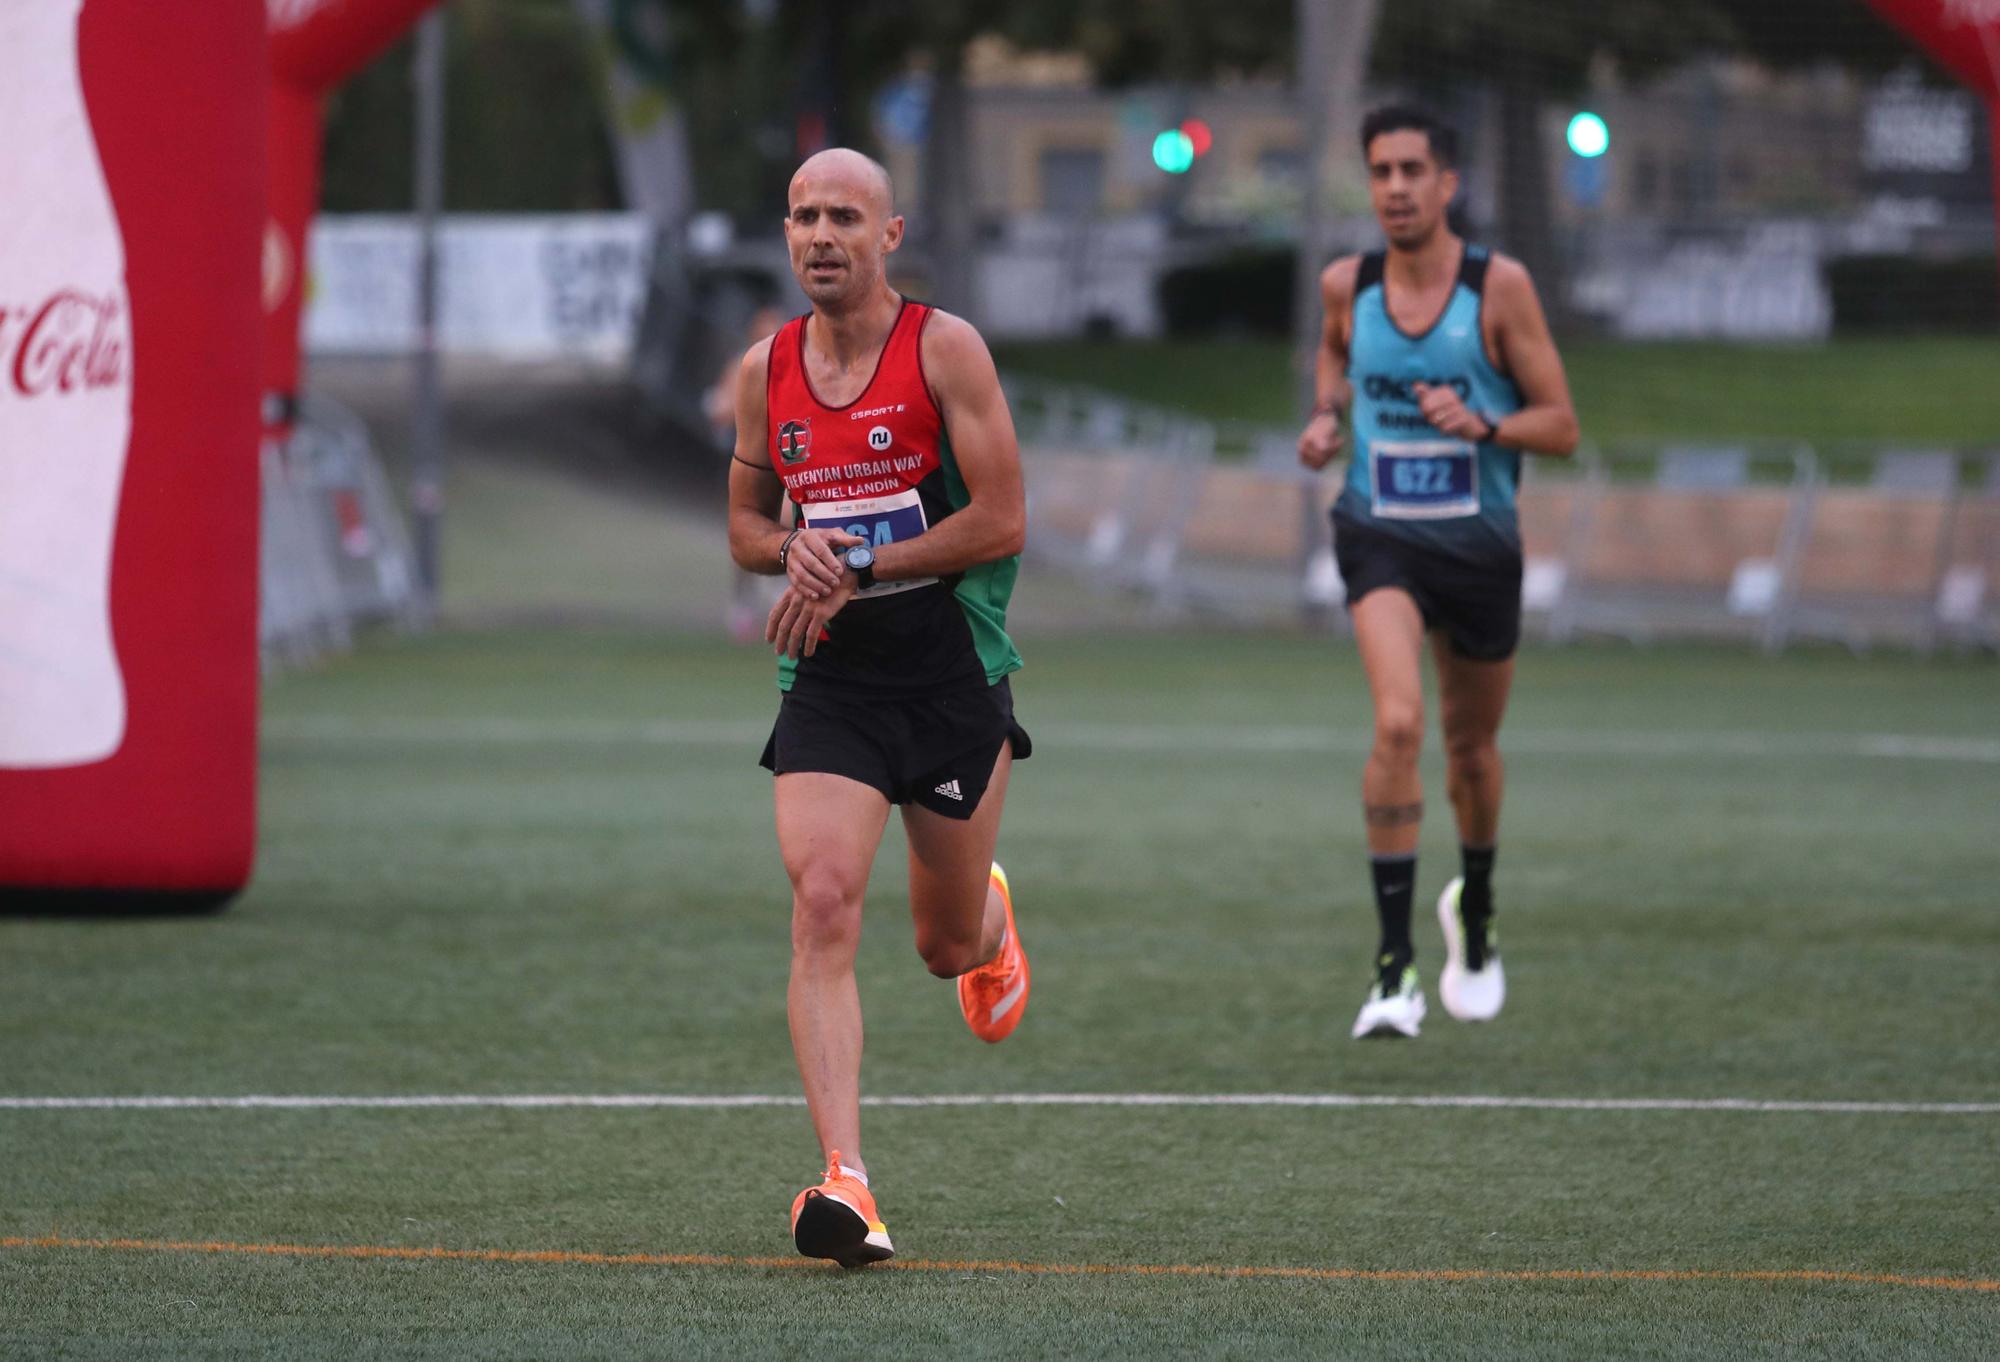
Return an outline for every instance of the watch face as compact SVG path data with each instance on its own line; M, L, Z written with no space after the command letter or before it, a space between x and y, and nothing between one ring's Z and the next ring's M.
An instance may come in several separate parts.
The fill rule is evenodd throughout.
M858 545L846 549L845 560L848 566L858 572L871 567L874 561L874 555L870 546Z

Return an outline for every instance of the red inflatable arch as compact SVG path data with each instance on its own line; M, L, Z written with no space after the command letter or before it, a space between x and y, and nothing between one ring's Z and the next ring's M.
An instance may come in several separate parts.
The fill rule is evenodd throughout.
M302 243L316 198L320 104L326 92L407 26L427 0L28 0L0 2L0 324L0 912L219 906L248 881L255 843L260 396L296 388Z
M270 0L269 167L269 215L262 252L265 315L263 367L267 425L279 432L291 426L301 375L300 324L306 289L307 234L319 201L323 116L326 97L396 40L437 0Z
M0 214L0 887L0 906L217 903L246 881L254 844L258 468L258 239L263 216L265 15L261 0L166 6L153 0L39 0L0 7L0 172L9 203Z

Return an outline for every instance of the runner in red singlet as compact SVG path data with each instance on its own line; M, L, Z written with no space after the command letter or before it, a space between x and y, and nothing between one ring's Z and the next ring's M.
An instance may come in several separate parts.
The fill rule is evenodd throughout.
M1008 676L1021 665L1004 623L1025 532L1025 502L1014 430L989 352L970 324L890 290L883 263L904 235L886 171L860 153L838 148L811 157L792 178L785 230L792 269L813 307L743 359L729 500L731 553L742 568L788 579L766 629L779 654L780 711L761 763L773 772L778 840L793 892L789 1014L793 1045L827 1172L793 1201L792 1229L799 1252L856 1266L893 1255L861 1155L858 1086L863 1027L854 970L866 882L892 805L903 809L916 946L933 975L955 979L962 1015L981 1040L1003 1040L1025 1011L1030 972L1015 931L1008 879L992 859L1011 763L1030 754L1029 738L1014 720ZM785 498L795 503L797 528L787 531L778 518Z

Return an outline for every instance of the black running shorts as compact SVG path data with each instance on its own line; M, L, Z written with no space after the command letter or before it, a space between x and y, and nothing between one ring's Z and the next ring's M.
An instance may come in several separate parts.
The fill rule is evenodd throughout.
M1028 758L1033 748L1028 735L1014 720L1010 686L1005 678L989 688L930 696L880 698L822 691L787 692L759 763L776 775L808 772L836 774L873 787L893 804L916 804L947 817L969 820L984 794L1003 742L1010 743L1015 760Z
M1335 555L1350 607L1371 591L1386 587L1402 588L1415 600L1426 630L1443 630L1454 653L1473 661L1503 661L1517 650L1521 628L1522 556L1517 549L1476 561L1430 550L1341 514L1333 515Z

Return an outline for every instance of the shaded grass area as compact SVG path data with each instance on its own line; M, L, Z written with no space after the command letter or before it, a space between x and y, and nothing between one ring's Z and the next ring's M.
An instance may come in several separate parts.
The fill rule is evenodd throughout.
M2000 429L2000 391L1990 379L2000 368L2000 338L1940 337L1841 339L1822 345L1737 345L1717 343L1641 343L1572 339L1561 345L1584 435L1602 448L1630 441L1802 440L1837 454L1848 445L1883 443L1985 447ZM1234 339L1211 341L1044 342L996 346L996 357L1004 370L1101 388L1211 418L1293 424L1296 398L1292 348L1279 341Z
M676 503L658 495L646 497L570 474L556 465L461 458L452 468L450 511L443 542L441 611L454 620L598 620L634 625L644 622L682 627L720 622L729 569L721 501Z
M1250 1091L2000 1100L2000 931L1991 918L1990 810L2000 804L1990 666L1831 655L1764 659L1718 649L1532 651L1521 663L1500 890L1513 999L1499 1024L1458 1028L1436 1011L1415 1045L1348 1043L1373 934L1354 796L1368 712L1352 653L1326 639L1237 636L1035 641L1015 693L1039 750L1017 773L1003 841L1036 974L1030 1018L1004 1047L980 1046L912 953L896 832L878 865L861 965L871 1092ZM752 764L776 698L763 655L671 636L503 633L397 640L275 687L268 701L262 864L250 895L217 919L0 922L0 1093L795 1092L784 1021L785 887L770 835L768 778ZM871 1109L868 1158L898 1247L918 1259L1442 1269L1787 1269L2000 1277L1989 1225L2000 1156L1994 1117L1530 1111ZM1343 1282L324 1260L0 1249L0 1352L28 1356L887 1356L1982 1356L2000 1323L1996 1296L1800 1282ZM817 1160L803 1111L0 1111L0 1234L760 1256L785 1253L784 1209ZM1862 733L1928 736L1967 760L1858 757ZM1426 828L1419 903L1453 871L1448 822ZM1420 966L1435 973L1437 928L1419 913Z

